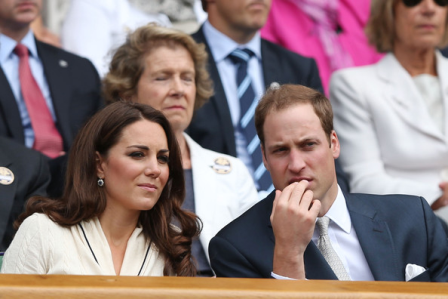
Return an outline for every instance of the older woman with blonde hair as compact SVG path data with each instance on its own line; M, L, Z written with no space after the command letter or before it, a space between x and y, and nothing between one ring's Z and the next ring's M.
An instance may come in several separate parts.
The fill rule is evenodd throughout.
M245 166L239 159L202 148L184 132L192 120L194 111L203 105L212 94L212 86L206 67L207 56L203 45L199 45L188 35L182 32L150 24L136 30L128 36L126 43L119 47L112 59L109 72L104 79L104 92L107 102L122 100L147 104L163 112L175 132L181 151L186 184L186 198L183 207L196 213L203 221L203 229L199 241L193 242L193 255L198 263L198 276L213 276L209 263L208 245L211 238L223 227L258 201L258 197L253 180Z
M378 193L400 193L424 196L434 210L448 205L448 60L441 55L438 49L448 45L447 0L373 0L371 14L366 31L370 41L379 51L388 53L383 59L374 65L343 70L333 74L330 86L330 99L334 107L335 119L335 127L341 142L341 164L348 175L353 192Z

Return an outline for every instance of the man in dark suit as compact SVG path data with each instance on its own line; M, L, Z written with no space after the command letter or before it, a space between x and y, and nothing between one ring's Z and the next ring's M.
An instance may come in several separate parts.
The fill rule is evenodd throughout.
M236 81L237 67L231 60L230 55L235 49L248 49L254 52L248 63L248 73L251 78L257 101L268 87L274 82L281 83L295 83L305 85L318 90L323 90L316 64L313 59L306 58L261 38L258 30L265 24L272 0L202 0L203 9L208 13L208 19L198 31L191 36L199 43L204 43L209 56L209 71L214 84L215 95L200 109L196 113L188 129L189 135L202 146L211 150L224 153L241 158L252 173L256 170L259 162L255 163L246 149L251 140L245 140L238 124L239 119L243 117L240 112Z
M8 138L0 137L0 251L5 251L11 242L15 232L13 228L13 223L24 210L25 203L28 198L39 195L46 196L46 189L50 181L50 175L47 162L43 155L36 151L29 149L22 145Z
M376 280L401 281L408 280L419 281L448 281L448 241L441 225L424 198L404 195L389 195L385 196L343 193L338 186L335 174L334 160L339 156L340 146L332 121L333 115L329 101L321 94L304 86L286 85L268 91L256 108L256 125L262 148L264 163L270 174L277 190L220 231L211 241L209 248L211 264L217 276L238 277L266 277L304 279Z
M99 77L92 63L88 60L36 40L30 28L30 24L40 13L42 0L21 1L17 0L0 1L0 91L0 136L11 138L29 147L41 151L36 145L37 138L44 126L34 121L32 113L35 108L30 108L26 93L29 87L25 87L22 78L22 62L26 63L40 91L43 104L49 117L53 124L55 135L58 140L56 153L49 156L54 158L68 151L76 134L84 122L98 110L102 105ZM61 167L66 157L62 157L50 162L55 178L62 177ZM17 51L17 45L24 45L26 57L22 60ZM46 148L45 144L40 148ZM42 151L45 155L49 153Z

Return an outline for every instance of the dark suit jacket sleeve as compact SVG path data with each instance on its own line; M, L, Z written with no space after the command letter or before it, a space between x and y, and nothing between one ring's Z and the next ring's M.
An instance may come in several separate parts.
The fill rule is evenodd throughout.
M226 239L216 235L211 241L209 245L210 263L217 277L230 277L253 278L264 278L245 257L242 253L229 242Z
M25 198L26 199L30 198L30 197L39 195L40 196L46 196L47 194L47 188L50 182L51 177L48 165L48 163L44 157L40 155L39 164L39 169L37 173L33 184L29 188Z
M423 208L426 226L428 255L427 259L428 271L432 281L439 282L448 282L448 240L439 219L434 214L426 200L420 197ZM419 276L415 278L418 281ZM421 240L414 240L417 242Z

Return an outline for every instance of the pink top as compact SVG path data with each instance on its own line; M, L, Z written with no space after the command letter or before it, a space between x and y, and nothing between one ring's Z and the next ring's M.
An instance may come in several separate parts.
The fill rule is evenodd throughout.
M329 94L328 87L330 77L333 71L331 64L323 47L318 32L318 28L311 17L302 10L298 4L300 0L272 0L272 4L269 16L266 25L262 28L261 33L262 37L273 42L281 45L304 56L310 57L316 60L325 93ZM367 22L370 12L370 0L339 0L337 19L337 23L342 30L335 40L339 45L341 49L350 55L353 66L359 66L371 64L377 62L383 55L376 52L373 47L369 46L364 31L364 27Z

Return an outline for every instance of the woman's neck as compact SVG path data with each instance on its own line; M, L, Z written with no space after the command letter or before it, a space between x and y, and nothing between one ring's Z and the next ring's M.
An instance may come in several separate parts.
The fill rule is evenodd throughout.
M182 131L182 132L176 132L176 136L181 152L183 169L191 169L191 162L190 151L188 145Z
M119 213L110 213L106 211L99 217L100 223L104 233L109 243L118 246L123 243L126 244L130 236L135 229L137 225L138 221L138 217L133 216L131 217L126 216L124 217L117 215Z
M120 274L126 250L128 241L135 229L138 223L139 213L129 213L128 215L124 215L114 212L113 207L108 206L104 212L99 217L99 219L102 229L107 240L112 254L113 263L116 275Z
M394 46L394 54L397 59L400 63L409 73L413 77L422 74L429 74L435 76L437 76L435 49L424 49L426 50L419 49L409 49L398 44Z

